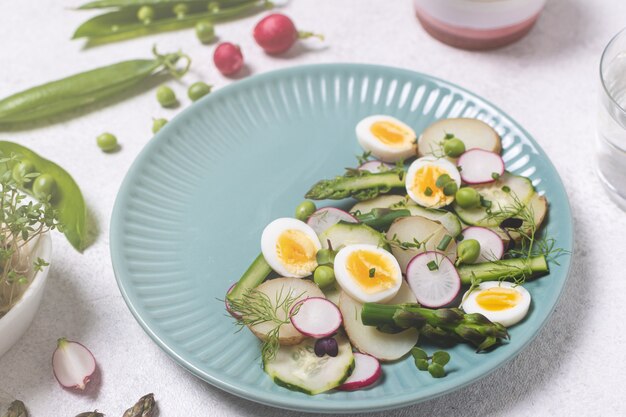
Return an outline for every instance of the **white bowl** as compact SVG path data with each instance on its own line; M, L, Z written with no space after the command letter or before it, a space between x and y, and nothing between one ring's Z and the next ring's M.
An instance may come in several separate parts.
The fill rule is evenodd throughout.
M0 356L4 355L21 337L26 331L32 322L41 302L47 280L49 266L46 266L41 272L37 273L33 281L24 293L22 297L0 320ZM49 263L51 258L52 248L51 239L48 232L39 238L33 245L33 259L40 257Z

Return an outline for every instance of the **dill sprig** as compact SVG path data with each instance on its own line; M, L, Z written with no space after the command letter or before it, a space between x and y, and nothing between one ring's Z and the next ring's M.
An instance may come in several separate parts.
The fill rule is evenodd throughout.
M242 329L246 326L251 327L264 323L271 323L275 326L267 333L261 349L261 353L264 360L273 360L280 346L279 339L280 328L284 325L290 323L291 317L297 313L299 309L297 308L292 311L292 306L305 294L303 292L294 296L294 290L285 291L283 286L281 290L277 292L273 300L266 294L256 289L250 289L237 299L229 301L230 307L232 311L238 313L237 325Z
M406 241L402 241L398 238L396 234L393 235L391 239L384 237L384 242L390 246L398 248L402 250L417 249L423 248L425 252L426 248L425 245L434 235L434 233L426 237L423 241L419 241L415 238L410 242Z

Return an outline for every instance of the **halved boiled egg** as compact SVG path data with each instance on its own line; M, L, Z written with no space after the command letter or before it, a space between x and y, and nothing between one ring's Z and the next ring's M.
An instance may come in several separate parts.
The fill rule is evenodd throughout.
M384 302L395 296L399 290L402 280L401 270L398 262L392 254L385 250L374 245L364 244L357 244L343 247L337 254L334 261L334 270L337 282L343 290L353 298L361 302Z
M302 278L311 275L317 266L316 255L321 246L320 242L314 230L304 222L291 218L280 218L273 221L265 227L261 239L261 247L264 258L273 270L284 277Z
M483 282L475 289L470 294L466 293L461 308L467 313L481 313L491 321L499 323L506 327L509 327L521 321L526 315L530 306L531 298L530 294L524 287L508 282L497 282Z
M454 199L454 192L450 195L445 195L443 185L438 183L438 179L443 175L447 175L449 179L455 182L458 188L461 184L461 179L460 174L456 166L446 159L427 156L415 160L410 166L407 172L406 179L406 189L410 198L418 204L424 207L431 208L437 208L445 206L451 203Z
M416 155L417 149L417 141L415 131L407 125L394 117L383 115L372 115L361 120L356 127L356 133L359 144L367 151L377 158L385 162L396 162Z

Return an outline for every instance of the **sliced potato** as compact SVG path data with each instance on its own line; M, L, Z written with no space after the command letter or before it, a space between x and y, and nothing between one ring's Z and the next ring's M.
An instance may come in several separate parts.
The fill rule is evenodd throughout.
M412 216L395 220L390 227L386 235L388 240L397 240L411 244L415 241L424 243L418 248L403 249L392 243L391 248L392 253L399 262L402 272L406 274L406 268L410 260L416 255L425 251L437 251L446 255L453 263L456 258L456 242L452 238L444 251L437 250L437 247L445 236L450 234L446 228L439 223L420 216Z
M478 148L497 153L501 153L501 139L497 132L491 127L481 120L469 118L451 118L436 121L424 130L418 141L418 155L423 156L435 154L440 157L441 143L447 133L452 134L464 142L466 149Z
M342 313L345 331L353 346L363 353L371 355L382 361L391 361L399 359L408 353L417 342L419 334L417 329L408 329L398 333L392 334L381 332L376 327L363 325L361 319L361 309L363 304L355 300L342 291L339 300L339 307ZM391 304L396 304L410 302L415 303L417 300L404 280L397 295L388 302Z
M282 300L291 293L294 297L299 295L298 300L310 297L319 297L324 298L324 294L314 282L300 278L278 278L266 281L257 287L256 290L268 296L275 308L277 299ZM292 323L282 325L279 331L279 343L282 345L294 345L299 343L305 339L305 336L298 332ZM271 322L265 322L248 327L260 340L266 340L268 333L275 328L276 324ZM285 319L287 315L282 309L278 309L277 316L281 319Z

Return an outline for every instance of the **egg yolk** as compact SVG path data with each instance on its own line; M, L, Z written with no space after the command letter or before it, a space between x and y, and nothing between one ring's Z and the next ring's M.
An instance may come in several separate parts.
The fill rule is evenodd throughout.
M518 291L510 288L497 287L493 287L481 291L476 297L477 304L486 310L493 311L501 311L515 307L519 302L522 296Z
M357 250L348 255L346 262L346 268L349 274L360 286L365 291L369 293L374 293L382 291L392 287L396 284L397 278L394 274L393 264L381 254L374 252L363 250Z
M412 191L417 195L421 196L421 199L428 205L434 205L452 198L452 196L446 196L443 191L443 189L436 186L436 182L439 177L444 174L449 174L448 172L437 166L428 164L423 166L416 171L413 180L413 184ZM430 188L430 192L425 191Z
M385 145L398 147L404 145L410 135L410 133L398 125L388 121L380 121L372 124L370 128L371 133L382 143Z
M300 274L304 272L311 272L317 267L316 256L317 249L313 242L306 233L299 230L290 229L281 233L277 240L276 247L276 252L279 259L286 269L293 273Z

